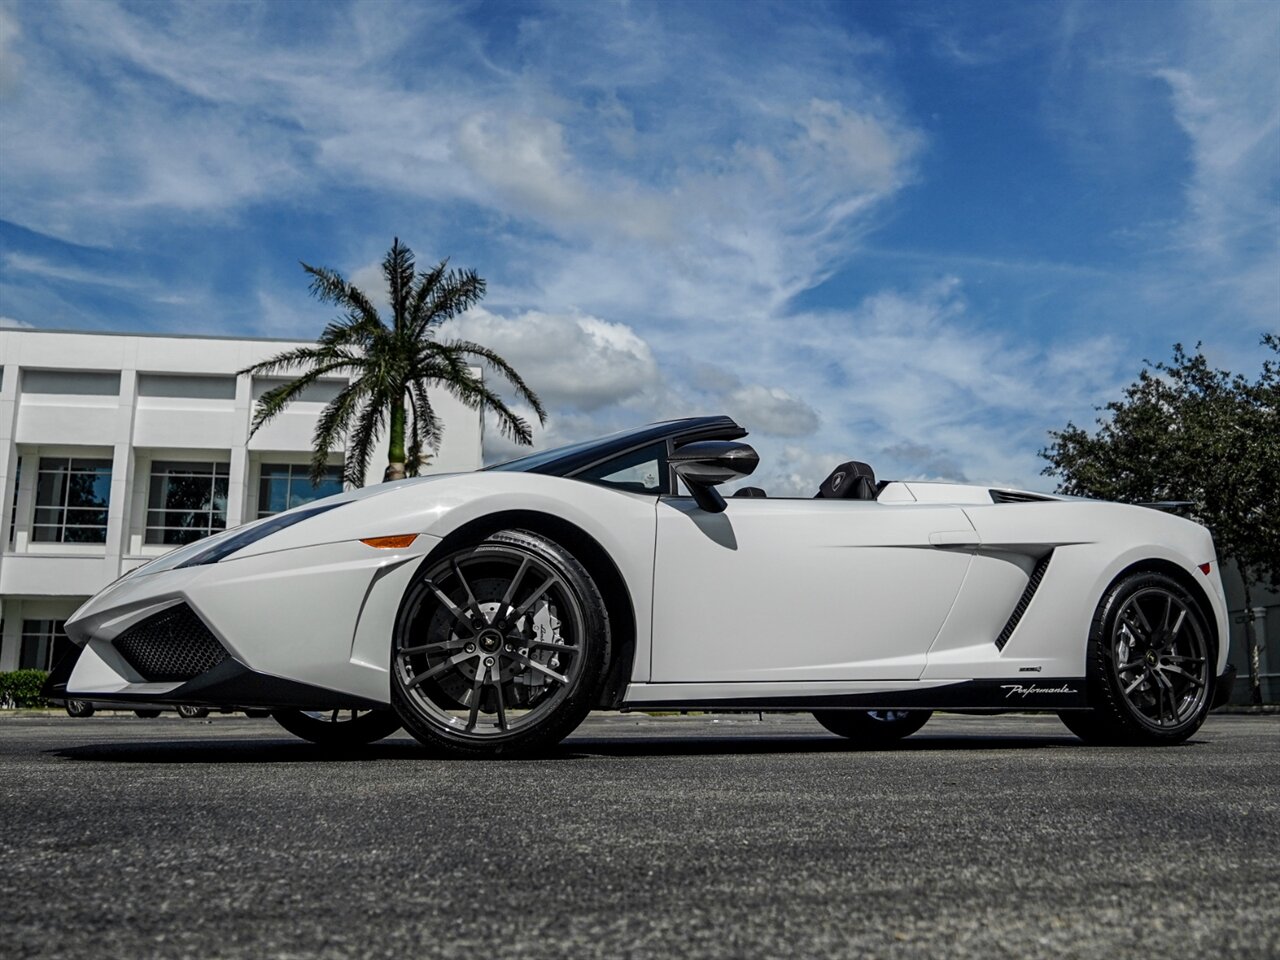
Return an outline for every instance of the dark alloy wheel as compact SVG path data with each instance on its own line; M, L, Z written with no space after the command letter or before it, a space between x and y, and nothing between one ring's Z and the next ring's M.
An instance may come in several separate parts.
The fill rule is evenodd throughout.
M289 708L271 711L270 716L286 730L301 738L320 745L343 747L350 747L366 745L382 739L396 732L401 726L399 719L391 710L341 709L310 711Z
M1084 711L1063 711L1059 716L1068 728L1086 742L1145 745L1175 744L1184 741L1202 725L1211 703L1216 647L1198 603L1177 581L1161 573L1138 573L1114 583L1100 602L1092 623L1088 649L1088 671L1092 708Z
M857 746L874 748L892 745L922 728L931 716L932 711L922 710L827 710L814 712L814 716L822 726L833 733L850 740Z
M160 717L162 711L159 709L138 709L133 712L138 718L147 719L152 719Z
M209 716L209 709L195 705L183 704L176 707L178 715L185 719L201 719Z
M95 712L95 708L91 702L75 699L70 699L65 702L65 710L69 716L77 718L84 718L93 716Z
M448 555L430 560L408 589L397 620L392 649L392 702L409 732L426 745L457 756L480 756L541 750L559 742L583 720L594 704L607 664L609 625L605 604L593 580L575 557L559 544L529 531L503 531Z

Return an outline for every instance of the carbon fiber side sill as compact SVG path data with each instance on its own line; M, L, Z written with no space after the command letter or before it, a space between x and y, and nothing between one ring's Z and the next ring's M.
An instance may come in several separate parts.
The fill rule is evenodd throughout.
M1042 581L1054 551L1051 550L1038 560L1032 571L1027 585L995 642L998 649L1003 650L1024 614Z
M873 710L884 709L1060 711L1088 707L1085 678L1076 677L1035 677L1034 681L1017 677L932 683L920 690L902 689L872 693L774 695L725 698L680 698L657 701L624 702L623 709L635 711L668 709L685 710L794 710L799 711L840 708Z

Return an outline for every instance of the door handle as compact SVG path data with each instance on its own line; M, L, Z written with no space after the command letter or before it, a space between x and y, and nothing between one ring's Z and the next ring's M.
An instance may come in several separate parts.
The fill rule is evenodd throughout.
M930 544L937 547L956 547L979 546L981 541L975 530L960 530L958 531L944 531L934 532L929 535Z

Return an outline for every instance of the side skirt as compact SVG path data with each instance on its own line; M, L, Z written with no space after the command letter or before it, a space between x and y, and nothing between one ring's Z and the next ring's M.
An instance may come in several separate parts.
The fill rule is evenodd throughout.
M894 689L815 693L804 684L796 684L795 693L778 693L778 684L768 684L770 692L753 695L741 688L750 684L732 684L725 696L708 695L707 685L699 684L699 696L679 696L678 684L663 684L660 696L651 698L657 691L644 690L645 684L633 684L628 690L623 709L774 710L856 709L1002 710L1053 711L1089 708L1084 678L1060 678L1038 677L1033 681L1012 679L970 680L943 684L899 685Z

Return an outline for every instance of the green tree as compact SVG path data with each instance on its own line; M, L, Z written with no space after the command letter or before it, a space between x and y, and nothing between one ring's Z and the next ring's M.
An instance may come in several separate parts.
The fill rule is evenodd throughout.
M1171 361L1147 365L1119 399L1105 405L1094 434L1069 422L1063 430L1050 432L1052 444L1040 454L1050 463L1043 473L1060 478L1058 492L1125 502L1179 500L1192 502L1191 516L1211 529L1220 560L1234 562L1244 582L1246 644L1253 702L1261 702L1257 637L1252 618L1252 588L1263 580L1275 586L1280 580L1280 364L1273 355L1264 360L1257 380L1211 367L1199 347L1190 355L1177 343ZM1280 355L1280 338L1271 333L1262 338L1263 348Z
M387 481L416 475L427 453L438 445L443 429L430 401L428 387L441 387L472 409L494 413L504 434L520 444L531 444L530 426L470 368L478 361L501 374L544 424L546 415L540 400L511 365L489 347L463 339L437 340L440 325L481 301L487 284L472 270L449 270L447 259L420 273L416 271L413 252L395 239L381 266L388 285L389 322L381 316L368 296L332 269L301 264L312 279L310 291L320 301L337 306L343 313L326 326L315 345L285 351L240 372L261 375L285 374L301 370L288 382L267 391L258 400L251 426L251 435L286 409L321 377L340 375L352 379L322 411L313 434L312 483L321 481L331 449L345 443L344 479L351 485L362 487L373 449L386 426L389 435Z

